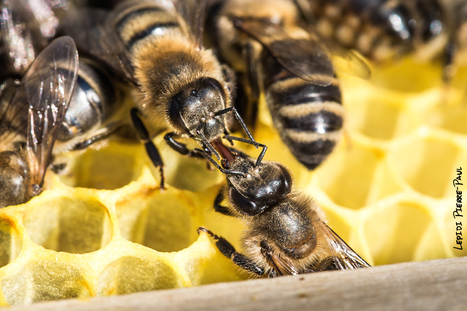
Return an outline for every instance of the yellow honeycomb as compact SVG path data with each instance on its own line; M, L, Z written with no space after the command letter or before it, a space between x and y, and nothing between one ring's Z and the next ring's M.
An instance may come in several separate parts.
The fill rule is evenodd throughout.
M67 155L68 168L61 176L48 173L47 190L26 204L0 209L0 304L5 305L19 305L49 300L123 294L141 291L195 286L214 282L244 280L250 277L218 252L212 241L205 234L197 235L196 228L202 225L225 237L239 248L242 226L241 221L213 212L212 204L224 178L218 171L207 171L204 161L183 158L165 146L161 136L154 140L161 147L166 166L168 189L161 192L158 186L158 172L150 166L143 145L114 141L101 143L83 152ZM456 207L456 188L452 185L458 169L467 170L467 105L465 101L467 71L462 67L449 89L440 82L441 69L435 65L414 63L410 58L387 68L373 68L373 78L368 81L342 76L342 84L346 114L346 133L330 158L314 172L309 172L300 165L281 142L263 103L255 139L270 146L265 159L276 160L289 166L293 172L296 186L314 197L326 212L330 226L371 264L378 265L467 255L465 250L456 250L456 222L463 219L452 217ZM259 151L252 148L245 151L253 155ZM465 187L459 185L459 191L465 191Z

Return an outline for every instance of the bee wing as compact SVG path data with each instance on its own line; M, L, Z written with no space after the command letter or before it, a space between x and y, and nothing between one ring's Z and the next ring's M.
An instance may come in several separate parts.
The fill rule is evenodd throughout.
M329 56L331 56L332 62L337 72L340 72L368 80L371 76L371 70L367 63L356 53L349 49L348 49L333 41L320 35L312 26L308 26L306 29L310 35L322 44L323 49L327 50Z
M206 11L207 7L207 0L179 0L175 2L175 8L189 28L194 41L200 49L203 45L203 36L205 16Z
M282 276L287 275L297 275L300 273L299 272L291 262L288 258L281 256L276 253L272 253L271 256L275 269L278 274Z
M77 46L80 51L102 61L114 71L119 76L125 78L136 85L136 81L133 75L134 71L123 43L114 30L113 19L109 11L93 8L84 8L77 10L69 10L64 18L63 27L63 32L73 38Z
M327 225L323 222L323 230L321 231L328 243L329 248L332 258L332 269L323 269L327 270L338 269L336 270L354 269L366 267L370 267L370 265L363 259L345 242Z
M320 86L327 86L331 84L334 76L334 68L326 52L318 41L311 39L298 39L292 38L281 27L273 25L265 25L259 22L253 21L241 21L237 20L234 25L245 32L264 46L282 66L295 75L305 80Z
M31 177L31 184L36 191L40 191L46 170L49 164L50 155L56 138L58 126L63 120L77 80L78 62L78 55L74 40L67 36L55 40L41 52L31 66L22 80L20 88L15 95L12 104L18 107L27 107L27 125L26 144L27 156Z
M299 273L298 271L289 259L280 255L281 254L276 252L273 251L269 252L265 252L264 255L269 264L271 265L278 276L291 275L298 275Z
M4 49L3 54L5 54L8 60L9 71L15 74L22 74L29 66L35 58L35 53L31 33L26 26L26 21L22 20L19 15L13 9L10 0L2 0L2 6L0 20L1 33L3 41Z

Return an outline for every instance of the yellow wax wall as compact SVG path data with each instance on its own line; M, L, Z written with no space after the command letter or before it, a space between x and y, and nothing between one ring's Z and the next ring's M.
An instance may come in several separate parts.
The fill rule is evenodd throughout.
M166 166L168 189L162 193L158 187L158 171L150 166L143 145L114 141L101 143L83 152L67 155L68 169L60 176L48 173L46 191L26 204L0 209L0 302L5 305L26 304L45 300L112 295L151 290L194 286L216 282L241 280L250 277L218 252L212 241L204 234L198 237L196 227L203 225L240 247L242 225L238 220L213 212L212 203L224 179L220 172L207 170L205 161L184 158L169 149L161 136L154 139L162 152ZM308 172L291 155L271 126L271 120L263 102L254 139L269 146L265 159L280 161L292 170L296 187L312 195L325 211L330 225L353 249L372 265L382 265L400 262L464 256L467 252L456 250L456 223L463 218L452 218L456 207L456 189L453 185L457 167L467 171L467 101L464 93L467 88L467 70L461 67L449 89L441 83L441 68L430 64L417 64L409 58L387 68L372 67L372 78L367 81L347 76L341 77L346 117L345 134L329 159L314 172ZM254 149L235 144L254 157L259 152Z

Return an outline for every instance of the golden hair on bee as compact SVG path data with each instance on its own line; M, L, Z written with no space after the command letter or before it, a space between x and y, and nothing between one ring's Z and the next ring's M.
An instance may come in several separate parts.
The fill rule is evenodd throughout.
M167 102L173 95L178 93L191 83L200 79L207 78L217 80L222 87L224 94L225 106L230 107L230 93L223 77L221 67L211 50L198 49L195 44L185 38L181 38L177 40L172 37L168 36L138 47L135 51L134 63L135 65L135 77L140 83L139 90L142 96L142 101L141 105L142 111L150 120L158 116L164 116Z

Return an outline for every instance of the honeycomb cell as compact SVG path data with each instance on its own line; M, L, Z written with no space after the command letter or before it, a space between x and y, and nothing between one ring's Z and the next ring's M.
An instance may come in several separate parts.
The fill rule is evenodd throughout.
M358 209L366 205L369 193L373 184L374 175L378 165L384 157L384 153L378 149L372 149L354 144L349 148L341 152L337 152L330 156L328 160L324 163L317 173L318 182L324 191L336 204L354 209Z
M122 187L135 180L140 176L143 166L147 159L144 149L141 144L122 143L114 141L107 142L94 148L87 148L85 152L75 160L72 170L73 186L100 189L116 189Z
M414 256L432 220L425 209L420 205L410 202L396 202L388 206L377 210L370 214L364 226L364 233L374 260L375 265L379 265L410 261L414 260Z
M168 252L181 250L187 247L197 240L197 235L196 230L200 223L196 216L196 201L189 194L171 187L162 192L158 189L147 192L143 191L124 197L126 199L116 202L116 209L119 226L122 236L127 240L144 245L158 251Z
M417 61L417 57L407 57L399 61L393 60L395 61L383 66L372 66L372 73L371 82L373 86L381 86L388 89L406 92L421 92L435 86L441 85L442 67L432 62L423 62Z
M452 179L455 173L455 168L459 166L458 159L460 153L460 149L450 141L441 139L434 137L417 137L406 141L391 152L390 159L398 175L415 190L423 194L436 198L440 198L445 196L452 185Z
M464 120L467 120L467 106L463 99L462 101L452 105L445 104L438 105L433 111L431 111L427 117L431 124L450 131L463 135L467 134L467 122Z
M22 241L18 233L14 227L11 220L4 218L0 218L0 268L6 265L11 262L17 257L21 250L22 246Z
M83 298L91 296L88 283L80 270L74 266L62 261L34 260L24 265L20 270L13 274L4 277L1 282L1 286L3 294L7 302L12 305L28 304L35 302L61 299L72 298Z
M194 192L203 191L219 183L224 178L220 172L213 167L209 169L206 160L193 158L188 159L186 156L183 156L170 149L165 142L159 143L162 158L164 159L166 179L167 184L178 189L189 190ZM189 147L191 148L200 147L197 145ZM157 169L154 174L158 174Z
M54 198L46 202L42 201L36 205L34 209L29 209L24 216L23 221L27 232L33 242L48 249L64 252L81 254L98 250L106 246L110 241L112 229L108 213L104 205L98 201L90 198L82 197L68 197L64 196Z
M368 137L383 140L390 140L394 138L407 133L416 127L408 114L400 104L400 97L398 102L397 97L393 98L387 98L379 96L372 96L368 98L358 99L353 98L354 102L346 105L347 116L346 118L349 122L349 126L353 127L359 132Z
M340 216L335 212L331 209L326 208L326 209L323 208L324 211L327 219L327 224L345 241L349 241L351 234L351 229L347 223L342 219L342 216Z
M182 281L178 275L171 266L167 265L164 261L158 260L149 260L131 256L123 256L106 266L98 278L97 289L97 295L112 295L125 294L144 291L177 288L182 287Z

